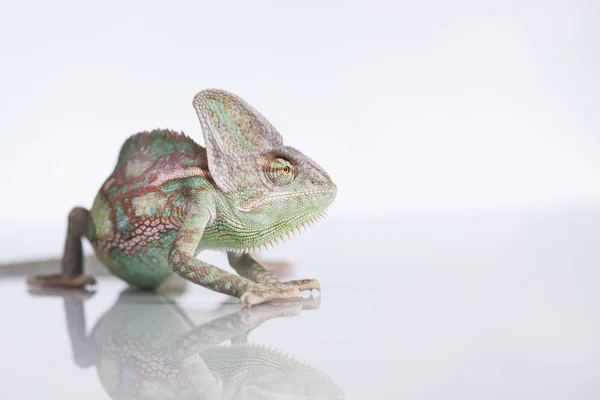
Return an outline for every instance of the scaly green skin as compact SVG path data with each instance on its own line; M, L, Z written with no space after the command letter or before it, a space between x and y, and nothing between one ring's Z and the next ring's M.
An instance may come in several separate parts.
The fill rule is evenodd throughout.
M32 279L30 283L76 286L90 282L81 279L79 235L90 240L99 259L116 275L131 285L146 289L154 289L174 272L190 281L216 291L241 298L242 303L251 305L275 299L300 297L300 290L321 288L315 279L282 283L247 254L236 255L275 244L295 230L313 222L322 215L335 198L337 188L323 169L296 149L284 145L281 136L263 116L237 96L221 90L208 89L196 94L193 103L201 124L206 144L205 149L183 134L165 130L158 130L136 134L124 142L114 171L102 186L88 215L85 209L76 209L71 213L63 263L63 279L54 280ZM231 264L240 276L233 275L194 257L204 247L228 251Z

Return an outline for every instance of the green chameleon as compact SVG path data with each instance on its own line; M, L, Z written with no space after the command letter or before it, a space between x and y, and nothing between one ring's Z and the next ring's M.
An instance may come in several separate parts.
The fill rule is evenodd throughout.
M303 290L321 289L316 279L281 282L248 253L266 248L322 217L336 196L337 188L329 176L319 165L296 149L283 144L282 137L266 118L239 97L223 90L207 89L194 96L193 104L199 118L206 144L204 148L182 133L165 130L138 133L126 140L120 152L116 167L100 189L90 211L77 206L70 212L61 274L28 277L28 283L32 285L79 288L96 283L93 277L83 275L82 237L90 241L98 258L115 275L134 287L151 290L155 289L173 272L187 280L218 292L239 298L245 306L278 299L299 298ZM202 249L216 249L226 251L231 265L239 276L227 272L194 257Z

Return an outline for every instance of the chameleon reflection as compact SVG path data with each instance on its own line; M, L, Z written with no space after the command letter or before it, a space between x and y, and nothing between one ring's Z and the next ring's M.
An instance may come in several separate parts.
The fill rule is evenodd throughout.
M271 304L241 309L196 326L174 301L159 295L132 296L129 291L124 291L114 306L103 315L88 336L86 332L85 314L82 299L77 297L75 292L65 293L64 298L69 335L76 364L83 368L95 365L104 390L114 399L344 399L344 394L335 383L321 371L278 350L247 342L246 334L271 318L296 316L308 304L297 300L287 305ZM230 339L232 345L221 345Z

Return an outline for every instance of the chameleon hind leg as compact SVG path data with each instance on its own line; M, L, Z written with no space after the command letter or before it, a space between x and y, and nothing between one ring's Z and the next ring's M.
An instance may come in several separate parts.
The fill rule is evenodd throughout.
M239 275L256 283L274 287L281 286L290 288L294 288L300 291L311 290L315 289L320 290L320 283L315 279L294 280L287 282L282 282L278 279L266 268L248 253L241 253L228 252L228 259L230 264Z
M26 282L31 285L46 287L52 287L75 288L80 289L96 283L93 277L83 275L83 262L82 239L88 235L90 219L89 211L80 207L76 207L69 213L68 220L68 226L64 251L61 263L61 272L57 274L29 276Z

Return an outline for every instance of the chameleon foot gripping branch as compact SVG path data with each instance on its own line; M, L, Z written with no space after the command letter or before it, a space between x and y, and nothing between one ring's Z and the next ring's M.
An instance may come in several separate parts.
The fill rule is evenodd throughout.
M156 289L170 274L175 273L192 282L213 290L239 298L243 304L251 305L273 300L301 297L301 290L320 289L319 283L313 279L282 283L249 254L238 254L267 248L282 241L292 233L313 223L322 217L336 195L337 189L327 173L315 162L294 148L284 145L282 137L266 118L239 97L223 90L209 89L200 92L194 97L193 104L201 124L206 146L202 147L184 134L168 130L156 130L138 133L126 140L119 154L116 167L100 189L90 211L77 206L70 214L61 273L47 276L33 276L28 279L30 285L80 288L92 283L95 279L83 275L81 241L84 237L90 241L98 257L112 273L133 286L144 289ZM231 274L196 258L198 251L209 248L228 252L230 263L239 275Z

